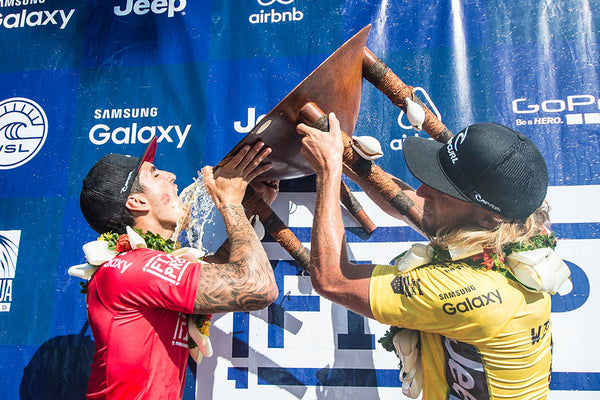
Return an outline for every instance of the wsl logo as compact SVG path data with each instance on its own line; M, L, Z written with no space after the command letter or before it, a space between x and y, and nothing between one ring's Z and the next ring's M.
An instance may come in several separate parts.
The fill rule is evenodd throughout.
M251 14L248 21L252 24L268 24L290 22L296 22L302 20L304 17L303 11L298 11L294 5L291 9L283 9L285 10L271 8L270 10L261 9L258 13ZM295 0L257 0L258 4L264 8L273 6L277 3L284 6L290 5Z
M17 259L20 239L20 231L0 231L0 312L6 312L10 311L10 307L12 300L12 284L15 277Z
M0 169L12 169L24 164L31 160L39 151L42 147L47 137L48 122L44 110L36 103L30 99L22 98L11 98L0 102Z

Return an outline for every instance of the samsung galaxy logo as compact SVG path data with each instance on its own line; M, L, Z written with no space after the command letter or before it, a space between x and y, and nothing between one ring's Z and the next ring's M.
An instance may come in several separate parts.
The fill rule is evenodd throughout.
M0 7L5 7L24 6L31 5L42 4L46 1L44 0L0 0Z
M182 15L186 14L182 11L186 8L186 0L155 0L151 1L147 0L127 0L123 7L115 6L114 9L114 14L117 16L126 16L132 13L136 15L144 15L150 12L154 14L162 14L166 13L169 18L174 16L176 12L182 12Z
M90 142L96 145L104 145L110 141L121 146L122 144L149 143L155 135L158 142L166 141L170 143L177 142L177 148L181 148L183 145L191 128L191 124L186 125L183 129L178 125L170 125L166 126L158 125L143 125L139 126L135 122L130 125L113 127L105 124L96 124L90 130L88 135Z
M158 115L158 107L128 107L124 108L102 109L104 108L95 109L93 113L93 118L97 120L102 120L107 123L97 123L89 130L88 137L91 143L95 145L103 145L109 142L120 145L140 143L145 144L150 142L155 135L159 143L165 141L171 143L177 143L177 149L182 147L191 129L191 124L187 124L184 128L179 125L161 125L148 123L130 122L107 122L104 120L129 120L143 118L156 118Z
M442 307L443 310L446 314L453 315L457 313L464 313L469 312L475 309L484 307L497 302L502 305L502 299L500 294L497 289L496 291L481 295L470 298L466 298L464 301L456 303L444 303Z
M266 24L290 22L296 22L302 20L305 14L294 6L291 9L285 10L271 8L270 10L261 9L258 13L251 14L248 19L251 24ZM257 0L258 4L263 7L268 7L272 6L276 3L283 5L288 5L294 2L294 0Z
M114 258L106 262L103 266L103 268L115 268L119 270L121 274L125 273L128 268L132 265L132 263L122 259L118 258Z
M59 25L61 30L65 28L76 10L72 9L67 12L65 10L41 11L28 11L26 8L17 13L5 14L7 15L0 14L0 26L10 29L39 26L55 25Z
M104 109L98 109L94 110L94 119L120 119L139 118L156 117L158 114L158 107L142 107L140 108L126 108Z
M451 298L458 297L459 297L476 290L476 287L473 285L471 285L466 287L449 292L443 293L438 295L441 301L442 300L447 300Z

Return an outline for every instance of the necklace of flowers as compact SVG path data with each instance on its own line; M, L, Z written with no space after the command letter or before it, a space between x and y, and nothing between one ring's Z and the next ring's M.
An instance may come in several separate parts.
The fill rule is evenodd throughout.
M530 251L542 248L548 248L554 250L556 246L556 239L554 233L546 234L539 233L530 238L528 241L519 243L511 243L505 244L502 248L503 252L499 254L489 249L483 249L483 251L460 260L462 262L475 269L485 269L499 272L508 279L516 282L524 286L529 290L536 291L535 289L520 281L506 264L506 258L512 254L521 252ZM450 250L446 250L437 245L432 245L433 253L431 259L431 264L443 263L457 259L451 255Z
M407 251L396 257L391 263L397 267L399 272L407 272L415 268L430 264L443 264L451 261L463 263L475 269L485 269L499 272L507 278L520 284L528 290L536 292L544 291L552 294L556 293L561 285L570 275L569 269L566 265L554 251L556 244L556 238L553 233L540 231L524 242L505 244L499 254L490 249L486 249L477 246L470 248L450 247L444 250L440 245L416 243Z
M100 265L118 255L125 252L140 248L148 248L177 256L185 254L191 251L198 259L205 260L203 255L191 249L185 248L176 249L177 243L171 239L165 239L161 236L148 231L144 234L141 230L127 226L127 234L121 234L110 232L101 234L97 241L88 243L83 247L88 263L71 267L68 274L85 279L79 284L83 287L80 292L86 294L90 278ZM188 318L188 331L189 335L188 346L195 360L199 363L203 356L210 357L213 352L209 337L209 329L211 322L212 314L190 314Z

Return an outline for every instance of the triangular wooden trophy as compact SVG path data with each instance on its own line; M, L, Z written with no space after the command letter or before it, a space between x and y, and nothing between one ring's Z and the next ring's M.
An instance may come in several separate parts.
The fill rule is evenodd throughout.
M252 145L261 140L273 150L265 161L273 164L273 168L260 176L266 180L283 180L297 178L314 174L313 170L306 162L300 151L302 137L296 131L296 126L302 122L328 132L327 113L334 112L339 120L344 138L344 171L350 177L358 177L375 189L397 210L408 217L414 226L420 227L422 213L404 193L401 188L358 147L352 136L359 112L363 77L385 94L396 105L406 112L415 129L423 129L436 140L446 142L452 135L435 116L415 95L411 86L405 85L387 66L365 47L371 26L367 25L341 46L295 88L276 106L217 164L217 168L233 156L246 144ZM250 212L258 215L265 228L298 263L300 267L307 269L310 259L309 252L271 209L249 188L243 206ZM342 181L342 203L357 219L369 234L376 228Z

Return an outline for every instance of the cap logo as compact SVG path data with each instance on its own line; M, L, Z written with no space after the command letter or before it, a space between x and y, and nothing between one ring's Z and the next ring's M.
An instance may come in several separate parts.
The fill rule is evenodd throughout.
M483 198L479 193L475 192L474 197L477 201L496 211L500 212L501 210L500 208L484 199Z
M124 185L121 189L120 192L122 193L126 193L129 187L130 180L135 171L131 171L128 175L127 179Z
M457 152L458 150L458 146L462 144L466 138L468 130L468 126L464 131L458 134L457 136L453 137L446 147L448 154L453 165L459 160Z

